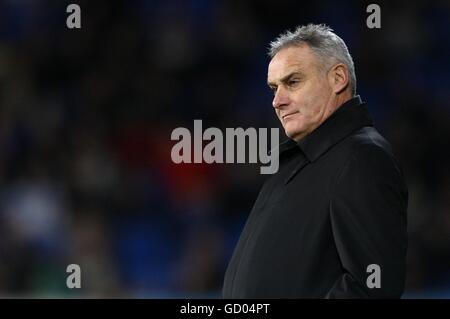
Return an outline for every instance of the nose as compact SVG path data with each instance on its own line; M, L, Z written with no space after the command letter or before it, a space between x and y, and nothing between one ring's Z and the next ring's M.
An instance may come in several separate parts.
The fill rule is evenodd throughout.
M276 91L275 94L272 104L275 109L279 109L289 104L289 98L287 93L283 87L282 86L278 86Z

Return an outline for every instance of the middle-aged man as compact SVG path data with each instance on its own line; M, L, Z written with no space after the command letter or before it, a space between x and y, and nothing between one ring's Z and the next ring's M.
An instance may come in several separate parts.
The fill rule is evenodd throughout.
M225 275L223 298L400 298L404 290L407 243L407 210L408 192L401 169L393 155L389 144L374 127L366 106L356 94L356 80L353 61L343 40L325 25L310 24L280 35L270 46L270 63L268 69L268 84L274 94L273 106L288 138L279 148L280 168L264 184L249 216Z

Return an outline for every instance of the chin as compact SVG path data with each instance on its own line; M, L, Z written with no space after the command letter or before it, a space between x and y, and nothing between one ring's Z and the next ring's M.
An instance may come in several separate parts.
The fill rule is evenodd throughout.
M299 136L299 132L292 131L286 130L285 131L286 136L290 138L290 139L294 139L295 141L295 138Z
M295 137L301 136L302 131L297 128L289 127L289 125L288 125L284 127L285 133L289 138L294 139L295 139Z

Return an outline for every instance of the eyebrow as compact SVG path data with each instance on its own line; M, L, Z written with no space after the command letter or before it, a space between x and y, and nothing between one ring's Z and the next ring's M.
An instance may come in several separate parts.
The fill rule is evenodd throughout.
M300 71L294 71L281 78L280 82L283 83L287 82L289 79L297 75L303 76L302 75L304 74ZM267 82L268 86L271 87L277 85L273 82Z

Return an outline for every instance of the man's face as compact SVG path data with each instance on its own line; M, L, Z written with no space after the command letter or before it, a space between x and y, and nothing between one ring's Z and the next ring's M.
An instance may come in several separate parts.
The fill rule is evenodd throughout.
M320 61L311 49L306 45L285 48L281 50L274 56L269 65L268 70L268 84L274 93L274 98L272 103L277 115L283 126L287 136L297 141L304 137L320 125L329 114L330 105L333 94L325 73L319 69Z

